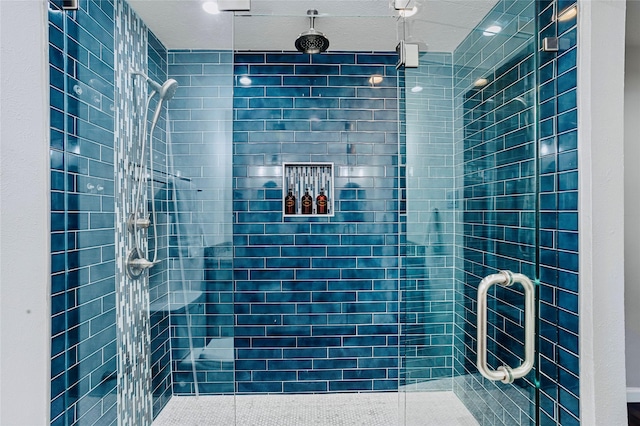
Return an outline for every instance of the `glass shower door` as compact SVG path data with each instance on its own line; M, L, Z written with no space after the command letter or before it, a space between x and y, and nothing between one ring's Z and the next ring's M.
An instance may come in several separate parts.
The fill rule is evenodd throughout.
M406 424L411 424L411 413L419 410L425 399L407 392L453 391L480 424L535 424L537 412L536 366L527 372L537 338L525 335L535 330L535 320L525 319L536 311L534 297L525 296L525 289L534 290L538 271L538 230L536 126L536 92L535 3L530 1L498 1L488 13L478 18L476 26L451 53L421 52L418 68L404 70L404 92L406 128L406 238L403 244L402 316L401 385L405 392ZM487 378L478 371L478 359L493 379L503 374L511 382L509 370L501 366L519 367L524 376L507 384ZM510 286L485 284L478 295L481 282L505 281L513 273L519 281ZM407 39L425 22L414 21L404 27ZM478 328L486 333L486 345L478 344Z

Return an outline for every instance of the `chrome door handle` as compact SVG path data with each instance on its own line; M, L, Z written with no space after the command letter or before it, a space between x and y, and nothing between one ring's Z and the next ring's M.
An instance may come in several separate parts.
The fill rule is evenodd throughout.
M495 381L499 380L505 383L512 383L515 379L523 377L533 368L534 362L535 328L535 313L534 286L531 280L525 275L508 271L500 271L499 273L486 276L480 283L478 288L477 303L477 367L479 371L485 378ZM524 287L525 303L524 307L525 317L525 327L524 360L520 366L514 368L504 365L493 370L487 366L487 294L490 287L497 284L507 287L515 283L519 283Z

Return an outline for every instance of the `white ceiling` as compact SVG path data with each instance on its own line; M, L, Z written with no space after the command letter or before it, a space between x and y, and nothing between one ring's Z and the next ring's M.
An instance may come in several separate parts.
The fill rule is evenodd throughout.
M251 12L224 12L218 15L205 14L201 7L202 0L128 0L131 6L168 49L223 49L273 51L293 51L295 38L309 28L308 9L316 9L320 13L315 22L315 29L324 33L330 42L329 51L392 51L400 39L420 43L422 51L453 51L494 5L497 0L405 0L418 5L418 12L405 26L387 0L251 0Z

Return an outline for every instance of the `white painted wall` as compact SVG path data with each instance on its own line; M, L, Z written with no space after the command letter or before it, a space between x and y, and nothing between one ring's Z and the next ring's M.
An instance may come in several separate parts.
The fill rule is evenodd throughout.
M626 386L640 388L640 46L627 45L626 49L625 72L625 93L624 116L625 120L624 131L625 209L625 310L626 348Z
M581 420L584 425L627 425L626 404L624 342L624 168L624 121L623 117L624 89L625 0L579 0L579 56L578 60L580 221L580 390Z
M0 425L49 425L50 346L50 332L49 199L49 118L46 0L0 0Z

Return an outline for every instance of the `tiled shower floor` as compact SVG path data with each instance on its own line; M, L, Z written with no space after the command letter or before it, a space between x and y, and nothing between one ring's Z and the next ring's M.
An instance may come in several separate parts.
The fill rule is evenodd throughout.
M234 396L204 396L198 397L174 396L154 422L153 426L317 426L392 426L405 424L400 415L407 404L406 425L413 426L473 426L478 424L469 412L452 392L411 392L405 393L388 392L384 393L296 394L252 395L235 395L236 410L234 410Z

